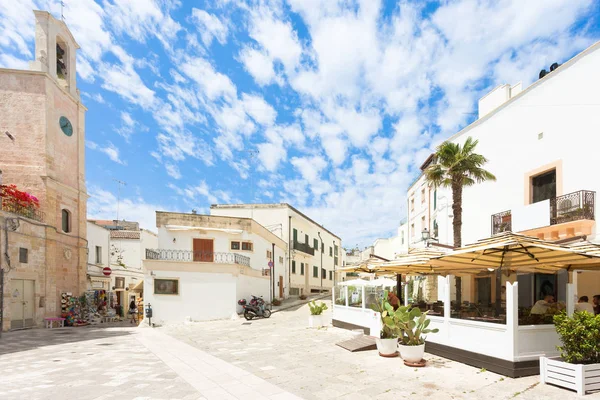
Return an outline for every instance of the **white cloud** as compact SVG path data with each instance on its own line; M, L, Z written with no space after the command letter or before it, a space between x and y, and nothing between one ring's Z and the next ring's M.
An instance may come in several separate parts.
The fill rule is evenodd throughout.
M162 205L149 203L144 200L141 196L134 197L130 197L127 192L126 186L119 200L115 194L111 192L92 185L89 190L90 197L87 204L88 218L93 219L107 219L111 220L117 218L117 206L118 208L118 218L130 221L136 221L140 223L140 227L146 229L156 232L156 211L160 210L179 211L171 205L168 207Z
M225 44L227 40L228 30L227 26L216 16L205 11L193 7L192 12L192 19L197 25L203 42L206 47L210 47L210 46L214 37L220 44Z
M19 69L28 69L28 61L16 57L9 54L0 54L0 68Z
M230 99L237 97L237 91L235 86L229 77L221 73L217 72L209 62L202 58L198 57L189 59L181 65L181 71L197 83L210 100L214 100L221 96Z
M273 64L273 60L269 56L263 52L250 47L245 47L240 54L240 58L246 70L260 86L264 86L273 82L282 83L281 79L276 75Z
M266 125L268 126L272 125L275 121L277 113L273 107L269 104L261 97L257 95L249 95L244 93L242 96L242 102L246 113L252 117L254 121L262 125Z
M175 179L179 180L182 176L179 169L177 165L169 163L165 163L165 167L168 175Z
M128 165L125 161L121 159L119 149L111 142L107 142L106 146L102 146L92 141L86 141L86 145L89 149L96 150L105 154L109 157L112 161L122 165Z

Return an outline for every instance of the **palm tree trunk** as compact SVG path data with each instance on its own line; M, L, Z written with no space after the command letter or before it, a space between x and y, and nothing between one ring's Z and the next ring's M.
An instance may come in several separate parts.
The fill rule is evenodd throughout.
M461 178L454 180L451 187L452 191L453 199L452 207L453 211L453 226L454 248L460 248L462 244L462 233L462 189ZM461 277L455 277L456 289L456 310L460 311L460 307L462 302L462 286Z

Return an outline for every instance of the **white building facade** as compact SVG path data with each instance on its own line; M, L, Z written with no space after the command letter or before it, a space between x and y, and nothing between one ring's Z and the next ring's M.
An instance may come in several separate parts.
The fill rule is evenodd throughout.
M278 260L285 257L287 247L284 241L254 220L247 218L163 212L157 212L158 243L156 248L147 250L144 261L144 302L152 304L153 320L174 323L183 322L188 319L198 321L228 318L242 310L237 301L243 298L249 301L251 295L262 296L268 303L271 298L282 297L277 277L274 282L271 278L272 262L276 271L283 268Z
M336 270L342 266L342 241L339 237L298 210L286 203L278 204L251 204L229 205L211 205L211 215L215 215L250 218L254 219L282 239L290 250L282 258L277 260L275 272L276 279L282 290L282 297L312 293L322 291L330 291L333 286L335 280L342 278Z

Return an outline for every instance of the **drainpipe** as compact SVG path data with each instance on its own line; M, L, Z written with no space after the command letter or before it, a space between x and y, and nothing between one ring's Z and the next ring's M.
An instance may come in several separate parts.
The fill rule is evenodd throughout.
M292 255L292 248L291 243L290 245L292 239L291 230L292 229L291 225L292 221L292 217L290 216L289 216L288 225L288 288L291 288L291 265L292 259L291 261Z
M321 252L320 263L320 276L321 280L320 287L321 285L320 292L321 294L323 290L323 273L322 275L323 267L323 252ZM320 232L318 232L318 235L321 243L321 247L323 245L323 241ZM335 269L335 265L334 263L334 267Z
M272 269L271 273L273 282L272 284L273 286L273 294L271 300L275 297L275 261L274 263L275 255L274 256L275 249L275 245L276 244L272 243L272 256L271 261L273 266Z

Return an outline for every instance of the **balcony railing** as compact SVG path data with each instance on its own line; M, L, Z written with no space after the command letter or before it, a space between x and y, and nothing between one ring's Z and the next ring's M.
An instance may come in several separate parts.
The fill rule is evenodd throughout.
M585 220L595 220L595 192L591 191L583 190L556 197L520 208L514 210L515 218L514 224L516 232L534 228L538 228L542 226L550 226L574 221ZM513 230L513 213L511 209L491 216L491 225L492 235L502 232ZM525 215L530 219L524 219Z
M294 240L293 245L293 249L315 256L314 255L315 250L307 243L302 243L295 241Z
M12 213L41 222L44 222L45 218L45 213L35 208L30 207L26 207L10 202L4 202L0 201L0 209L7 212Z
M582 190L550 199L550 221L551 225L580 220L595 220L595 192Z
M510 210L502 212L492 215L491 219L492 227L492 235L503 232L508 231L512 231L512 215Z
M183 250L157 249L146 249L146 259L151 260L177 261L188 262L203 262L227 264L235 264L247 266L250 266L250 257L235 253L214 252Z

